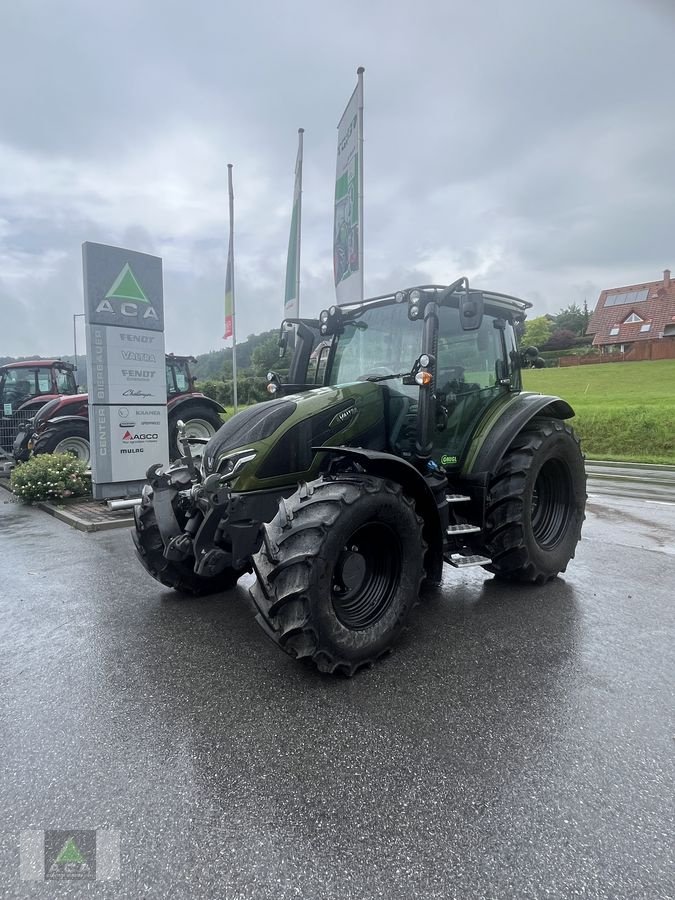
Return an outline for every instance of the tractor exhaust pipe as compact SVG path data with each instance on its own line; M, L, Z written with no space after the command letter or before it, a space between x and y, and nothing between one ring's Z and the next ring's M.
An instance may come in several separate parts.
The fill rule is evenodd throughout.
M117 511L134 507L141 504L141 499L139 496L138 498L111 500L107 500L107 506L110 511Z

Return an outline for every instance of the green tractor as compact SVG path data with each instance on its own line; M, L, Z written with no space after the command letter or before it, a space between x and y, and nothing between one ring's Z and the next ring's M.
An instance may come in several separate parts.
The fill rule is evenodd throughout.
M439 584L444 563L455 569L478 565L502 580L541 584L565 571L580 538L586 499L586 476L579 442L566 422L575 412L562 398L522 391L521 368L541 365L536 348L518 349L528 302L501 293L473 290L465 277L448 286L422 286L323 311L318 320L285 320L279 338L283 355L291 328L296 336L287 385L270 371L267 386L274 399L247 409L230 419L206 444L198 471L185 440L185 456L167 469L151 466L136 517L135 542L141 563L161 584L199 595L229 589L246 570L256 572L251 593L258 623L272 640L293 657L311 659L320 671L350 675L390 650L417 600L423 582Z

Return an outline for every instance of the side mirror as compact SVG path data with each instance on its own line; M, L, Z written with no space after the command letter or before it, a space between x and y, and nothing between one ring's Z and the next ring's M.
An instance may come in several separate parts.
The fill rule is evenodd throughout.
M288 344L288 334L283 325L282 324L279 334L278 347L279 345L279 357L280 359L284 357Z
M465 331L471 331L479 329L482 323L484 307L483 294L477 291L467 291L460 294L459 305L459 311L461 327Z

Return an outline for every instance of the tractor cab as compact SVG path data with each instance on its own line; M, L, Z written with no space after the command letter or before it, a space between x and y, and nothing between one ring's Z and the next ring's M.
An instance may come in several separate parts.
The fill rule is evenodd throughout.
M76 367L64 361L55 359L39 359L6 364L0 368L0 448L7 453L11 453L15 436L21 426L35 415L38 410L47 402L62 395L72 395L77 393L77 386L74 373Z
M170 399L181 394L193 393L195 380L190 369L190 363L196 363L196 358L192 356L176 356L174 353L166 355L166 372L167 398Z
M285 350L284 334L293 323L297 334L289 385L283 385L273 372L268 377L269 392L287 394L320 386L377 385L382 399L386 435L378 448L425 466L431 460L443 467L459 466L471 439L488 409L506 395L522 391L520 368L530 362L517 351L517 334L530 303L506 295L470 289L465 278L447 288L433 284L347 306L334 306L322 312L318 320L288 320L282 327L281 348Z

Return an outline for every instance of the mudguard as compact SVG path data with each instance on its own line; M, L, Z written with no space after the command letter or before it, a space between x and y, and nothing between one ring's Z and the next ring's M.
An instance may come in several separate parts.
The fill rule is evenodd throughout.
M550 418L567 419L575 415L573 408L565 401L558 397L527 392L512 395L508 403L498 407L493 415L489 414L474 436L467 452L462 470L463 477L496 470L502 458L514 439L527 423L536 416L543 414Z
M425 559L425 568L427 576L433 581L440 581L443 564L443 537L441 520L437 504L431 489L419 471L406 460L388 453L375 450L340 446L336 447L321 446L312 448L313 452L325 454L321 467L324 471L339 465L339 459L351 460L359 463L368 474L391 480L400 484L405 494L414 499L417 513L424 521L423 535L428 547Z
M167 411L172 412L183 407L188 403L192 403L196 402L201 404L205 404L211 407L219 414L227 411L220 403L205 395L201 394L190 394L188 395L180 395L174 399L169 400L167 404Z

